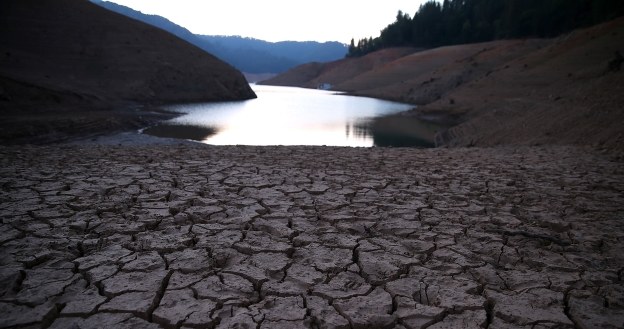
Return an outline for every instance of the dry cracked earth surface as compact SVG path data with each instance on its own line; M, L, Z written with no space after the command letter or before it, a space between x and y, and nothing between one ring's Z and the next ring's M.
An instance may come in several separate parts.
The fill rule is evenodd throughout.
M212 147L180 145L163 147L63 146L0 148L0 328L437 328L622 328L624 324L624 168L621 159L572 147L543 147L480 149L365 149L309 147Z

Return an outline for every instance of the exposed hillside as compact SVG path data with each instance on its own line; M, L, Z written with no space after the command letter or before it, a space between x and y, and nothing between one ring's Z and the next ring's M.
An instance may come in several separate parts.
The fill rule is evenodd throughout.
M622 70L617 71L617 65L608 70L609 62L618 63L616 52L624 53L624 17L616 20L553 39L536 39L497 41L484 43L442 47L401 56L372 68L359 70L357 75L351 72L353 63L382 56L392 49L386 49L358 58L352 58L325 64L306 64L265 82L265 83L309 87L315 87L318 81L333 83L333 90L347 91L354 94L396 100L422 105L411 114L430 120L443 120L458 126L438 135L439 145L472 145L568 143L598 145L611 148L624 148L624 112L621 106L624 102L624 79ZM339 76L344 79L332 78L328 73Z
M404 57L363 73L353 78L336 85L335 88L361 95L398 100L404 102L421 105L435 101L451 90L471 81L488 75L496 68L513 59L541 48L549 42L545 40L511 40L483 43L442 47L416 53Z
M295 86L309 88L315 88L322 83L327 83L335 85L351 79L397 59L417 51L415 48L394 48L382 50L359 58L345 58L337 61L326 63L321 63L315 62L303 64L273 78L261 82L258 84L289 86Z
M246 99L256 97L241 73L213 56L164 31L101 8L87 1L65 0L8 0L0 2L0 107L4 138L17 138L22 134L37 134L37 128L22 129L20 125L35 121L39 124L56 126L52 121L61 120L61 115L42 120L38 117L23 114L35 111L48 114L52 111L77 111L68 120L77 120L74 124L96 130L101 127L102 118L96 120L86 116L82 122L78 117L86 115L86 109L101 109L115 107L124 102L151 103L205 101ZM116 125L117 118L109 120L112 126ZM70 123L58 123L59 128Z
M312 61L325 62L343 58L347 52L347 46L338 42L328 42L322 43L310 41L306 42L287 41L277 42L271 42L250 38L245 38L238 36L222 36L196 35L184 28L160 16L154 15L148 15L130 8L107 1L90 0L103 7L121 14L157 27L173 34L222 59L245 73L257 74L270 73L281 73L295 66Z
M543 144L585 144L612 149L624 150L624 73L621 55L624 51L624 17L592 28L580 30L554 40L546 47L517 58L497 67L486 77L472 81L446 94L443 98L424 107L422 112L450 112L465 113L463 122L440 137L442 143L450 145Z

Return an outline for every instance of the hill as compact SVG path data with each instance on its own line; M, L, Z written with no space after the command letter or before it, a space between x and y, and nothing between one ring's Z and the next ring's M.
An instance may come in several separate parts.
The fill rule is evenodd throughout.
M346 91L353 94L401 101L421 105L409 114L433 121L444 121L453 127L437 135L438 145L463 146L484 146L506 144L580 144L619 149L624 148L624 134L620 131L624 124L624 113L620 104L624 104L623 73L618 67L622 62L620 54L624 51L624 17L597 26L572 32L554 39L532 39L510 40L442 47L406 54L372 67L363 67L353 72L354 63L369 61L401 48L392 48L374 52L359 58L350 58L325 64L305 64L263 83L307 87L315 87L318 80L332 84L334 90Z
M134 9L106 1L98 0L90 0L94 3L107 9L146 23L167 31L187 41L227 62L243 72L252 74L281 73L295 66L309 62L325 62L343 58L347 52L347 46L338 42L327 42L321 43L312 41L302 42L292 41L270 42L256 39L237 36L225 36L197 35L163 17L155 15L148 15Z
M294 86L308 88L317 88L320 84L327 83L333 86L356 77L365 72L367 72L400 58L417 51L415 48L389 48L362 57L354 58L348 58L326 63L312 62L301 65L275 77L259 82L259 84L284 86Z
M210 44L210 49L219 57L246 73L282 73L293 67L309 62L327 62L343 58L347 51L346 45L338 42L326 42L322 43L313 41L291 41L269 42L252 38L246 38L238 36L217 36L197 35L201 40Z
M461 113L463 122L440 136L440 143L447 145L480 145L485 146L501 144L582 144L601 148L624 150L624 107L624 73L621 68L624 39L624 17L592 28L580 30L553 40L545 47L516 58L496 67L488 75L464 84L449 92L438 100L422 108L423 112Z
M6 142L45 135L47 130L54 136L61 128L68 134L79 130L96 131L124 125L140 117L113 111L97 112L93 110L118 109L124 104L155 104L177 102L232 100L253 98L255 95L240 72L206 52L164 31L106 10L87 1L61 0L12 0L0 2L0 112L2 116L2 139Z

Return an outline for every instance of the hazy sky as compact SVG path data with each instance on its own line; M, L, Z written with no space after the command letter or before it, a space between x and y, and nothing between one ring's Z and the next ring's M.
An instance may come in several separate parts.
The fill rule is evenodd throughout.
M383 0L379 1L345 0L318 0L314 1L280 0L110 0L116 3L133 8L147 14L155 14L165 17L197 34L220 35L238 35L272 41L294 40L299 41L336 41L347 43L353 38L358 39L371 36L378 36L381 29L394 21L398 10L409 13L411 17L426 0Z

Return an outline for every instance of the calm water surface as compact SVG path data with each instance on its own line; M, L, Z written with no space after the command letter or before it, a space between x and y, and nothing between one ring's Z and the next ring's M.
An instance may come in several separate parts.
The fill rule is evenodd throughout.
M402 136L400 125L384 126L380 135L376 128L376 118L412 109L413 105L399 103L370 98L341 95L334 92L299 88L251 85L259 98L253 100L230 102L177 105L165 108L185 114L161 125L147 129L145 133L166 137L173 137L197 140L207 144L220 145L317 145L340 146L368 146L388 144L397 145L392 140L397 138L400 144L415 138L412 136ZM425 142L422 146L426 146L426 137L416 136L415 143ZM436 128L425 127L430 130Z

